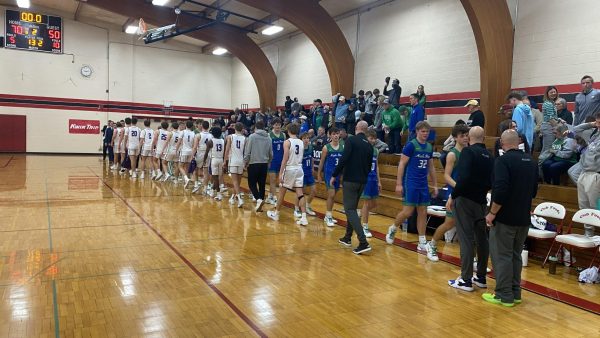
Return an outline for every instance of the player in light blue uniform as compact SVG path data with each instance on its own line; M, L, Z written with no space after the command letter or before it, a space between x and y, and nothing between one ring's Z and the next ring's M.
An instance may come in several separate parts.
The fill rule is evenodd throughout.
M343 153L344 147L340 140L340 133L338 129L332 126L329 131L329 137L331 141L323 147L318 170L318 179L324 178L327 191L326 214L324 220L325 224L329 227L335 226L335 221L332 216L333 205L336 192L339 190L341 178L337 178L334 182L334 186L331 186L330 181L333 173ZM324 177L321 175L324 171Z
M273 158L272 159L268 170L269 176L269 194L264 203L275 205L277 202L276 192L277 182L277 176L280 170L284 152L283 145L286 138L281 129L282 123L280 119L277 118L272 121L272 130L269 134L272 141Z
M386 237L387 244L393 244L396 231L398 227L407 219L411 216L416 208L417 212L417 227L419 238L418 251L426 252L426 246L427 242L425 233L426 229L427 207L430 203L430 196L427 177L429 175L432 181L434 191L434 195L438 195L437 180L435 174L435 170L432 158L433 152L432 145L426 142L431 128L427 121L420 121L416 127L416 131L417 137L409 142L404 147L398 169L396 188L396 193L404 197L404 206L401 212L396 216L395 223L389 227Z
M369 212L376 207L376 201L379 196L381 188L381 181L379 175L378 164L377 164L379 152L376 148L373 148L373 153L371 170L368 175L366 184L361 197L364 201L361 213L361 218L364 232L366 237L370 238L372 237L368 225ZM377 134L375 130L369 129L365 134L369 142L373 145L377 142Z

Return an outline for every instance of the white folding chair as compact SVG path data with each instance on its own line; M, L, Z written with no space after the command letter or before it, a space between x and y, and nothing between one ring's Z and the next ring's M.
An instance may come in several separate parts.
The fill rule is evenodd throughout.
M557 252L560 252L563 246L567 246L572 248L587 249L594 249L595 253L589 267L592 267L596 258L598 255L598 245L590 238L581 234L571 234L572 226L574 222L582 224L588 224L600 228L600 211L593 209L583 209L578 211L577 211L573 217L566 234L556 236L556 241L561 243ZM573 254L571 254L571 264L572 262Z
M560 221L555 231L543 230L535 228L529 228L528 236L540 240L552 240L552 243L542 264L542 267L544 267L552 251L553 246L556 240L555 239L558 234L562 234L562 229L566 215L566 210L564 206L560 204L551 202L543 202L534 209L533 214L537 216L551 218Z

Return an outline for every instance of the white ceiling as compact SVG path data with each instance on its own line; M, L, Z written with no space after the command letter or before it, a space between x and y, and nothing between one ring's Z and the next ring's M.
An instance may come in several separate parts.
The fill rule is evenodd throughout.
M32 8L36 8L72 19L77 15L77 20L83 22L102 22L119 30L129 18L124 16L100 9L76 0L31 0ZM234 0L194 0L201 3L218 7L254 18L261 19L268 17L269 13L260 10L246 5ZM378 0L321 0L320 3L332 17L345 13L377 1ZM270 36L249 33L250 37L258 44L264 43L287 34L297 31L297 28L285 20L280 19L273 22L283 27L284 31L278 34ZM233 25L244 27L251 25L254 21L230 15L226 22ZM206 42L185 36L178 36L175 40L196 46L206 46ZM211 18L215 16L215 11L188 3L181 8L200 11L206 10ZM15 6L17 0L0 0L0 5L9 6ZM181 0L170 0L166 6L175 6ZM125 0L113 0L117 1L127 1Z

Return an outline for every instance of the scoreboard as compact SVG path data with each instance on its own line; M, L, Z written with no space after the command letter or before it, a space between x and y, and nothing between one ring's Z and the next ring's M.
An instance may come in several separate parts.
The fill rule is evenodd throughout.
M17 49L55 53L63 53L62 17L53 16L26 11L8 10L7 8L5 19L5 48Z

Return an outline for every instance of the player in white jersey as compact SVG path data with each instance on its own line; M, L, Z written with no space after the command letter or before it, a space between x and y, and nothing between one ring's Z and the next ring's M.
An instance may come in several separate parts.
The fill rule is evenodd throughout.
M141 131L139 127L137 127L137 118L133 117L131 120L132 124L128 131L126 135L126 141L128 154L131 162L131 170L133 179L138 177L136 171L138 156L140 152L140 148L141 146L140 141L141 135Z
M168 138L170 134L168 130L168 123L163 121L160 126L158 130L154 132L155 136L153 142L154 155L153 162L154 160L155 176L151 179L157 180L161 178L163 174L161 170L161 164L160 162L167 145Z
M152 178L155 176L152 156L155 135L155 131L150 128L151 120L144 120L144 128L141 133L142 145L141 151L140 166L141 176L139 177L143 180L145 176L145 172L146 166L150 168Z
M168 137L167 144L163 153L163 171L164 177L162 181L167 181L171 176L171 172L169 172L169 165L172 165L172 161L176 161L177 157L177 144L180 138L180 134L178 130L179 126L178 122L172 122L170 134Z
M186 129L182 131L181 138L179 139L177 147L180 154L179 157L179 173L183 176L184 182L184 190L191 180L187 177L188 170L193 157L193 153L192 153L195 136L193 129L194 125L193 121L189 120L186 123Z
M208 121L203 121L201 124L202 131L195 136L193 151L195 155L196 163L196 170L193 179L195 182L194 188L191 192L196 193L201 189L202 185L208 189L208 183L210 178L209 171L210 155L206 161L204 161L205 155L207 152L207 143L212 139L212 135L208 131L210 126ZM202 182L200 182L199 178L200 174L202 177Z
M245 137L242 133L244 126L242 123L238 122L234 124L235 134L229 135L227 137L225 151L225 162L226 160L228 170L231 175L234 191L229 201L232 204L236 203L236 198L238 207L243 207L243 200L240 194L240 185L242 176L244 169L244 157Z
M225 145L223 139L221 139L222 132L220 127L214 127L210 130L213 137L207 144L207 150L204 156L204 162L207 161L209 152L211 156L211 172L213 183L213 187L217 192L214 200L221 201L222 199L221 188L219 184L221 177L223 173L223 165ZM209 196L212 196L212 191L209 191Z
M112 140L111 145L114 151L114 164L112 169L120 170L122 161L124 160L124 156L123 156L121 151L123 138L124 138L124 130L121 122L117 122L115 131L114 131Z
M284 143L284 151L281 168L279 174L280 189L275 211L267 211L267 216L275 221L279 221L279 212L287 190L295 190L301 210L301 217L296 223L303 226L308 225L306 210L306 205L303 194L303 185L304 173L302 167L302 163L304 152L304 142L297 137L300 127L297 123L291 123L287 129L289 137Z

